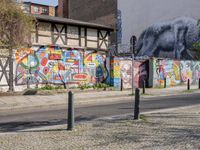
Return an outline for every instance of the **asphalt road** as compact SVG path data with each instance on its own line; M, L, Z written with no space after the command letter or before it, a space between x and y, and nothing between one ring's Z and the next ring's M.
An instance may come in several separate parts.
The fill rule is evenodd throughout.
M13 114L9 112L9 113L0 114L0 132L16 131L24 129L28 129L34 127L47 126L51 125L66 124L67 119L67 110L64 106L52 109L40 109L32 110L29 112L23 112L23 111L19 113L13 112ZM110 116L115 115L120 115L129 113L133 113L134 109L134 101L129 99L125 100L125 102L109 104L105 104L93 106L76 107L75 111L76 121L87 121L102 117ZM174 108L178 107L187 106L198 104L200 104L200 93L196 94L191 94L179 96L158 97L141 99L140 104L140 113L145 112L170 108Z

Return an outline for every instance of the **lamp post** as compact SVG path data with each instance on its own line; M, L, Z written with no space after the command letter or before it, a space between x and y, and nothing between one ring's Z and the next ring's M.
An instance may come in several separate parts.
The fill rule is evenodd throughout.
M134 60L135 56L134 58L135 54L135 50L136 40L137 40L136 36L133 35L130 40L130 45L132 57L132 96L134 93Z

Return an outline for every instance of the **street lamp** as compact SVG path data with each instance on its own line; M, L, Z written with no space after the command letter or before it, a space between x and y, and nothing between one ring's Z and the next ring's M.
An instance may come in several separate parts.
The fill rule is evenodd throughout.
M130 40L130 48L132 56L132 96L134 93L134 61L135 51L136 53L135 48L137 39L135 35L133 35Z

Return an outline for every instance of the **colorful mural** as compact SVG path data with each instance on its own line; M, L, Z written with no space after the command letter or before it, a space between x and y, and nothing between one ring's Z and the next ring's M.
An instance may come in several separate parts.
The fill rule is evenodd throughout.
M111 57L110 64L110 79L111 77L110 82L110 84L116 88L116 89L120 89L121 85L121 80L120 65L120 59L116 57Z
M112 71L111 69L111 73L113 73L111 76L111 77L113 81L113 86L117 88L118 90L121 86L121 79L123 84L124 85L122 85L124 89L128 89L132 88L132 60L128 59L124 60L126 59L114 57L112 61L111 65L113 69ZM147 67L148 64L144 61L134 61L134 71L133 69L134 75L134 86L137 87L142 87L142 81L144 80L148 80L148 71Z
M108 75L108 71L106 68L105 60L106 62L106 56L101 54L95 53L91 51L89 52L85 52L78 50L73 49L69 50L62 49L57 46L42 46L36 51L29 49L21 49L16 52L17 69L16 70L16 85L23 85L28 83L30 84L43 83L62 84L64 83L69 84L73 84L78 85L83 83L94 84L98 82L104 82Z
M166 78L166 85L169 86L173 86L177 85L181 83L180 72L180 63L179 61L167 60L158 59L154 59L153 65L154 67L154 86L164 86L164 81Z
M182 61L180 62L181 74L181 82L186 83L187 83L188 79L190 79L191 84L197 84L200 77L200 62L196 61Z
M122 61L124 60L120 61L120 66L121 76L123 83L123 88L128 89L126 88L131 88L132 86L132 61L128 60Z
M108 83L112 85L117 89L121 89L121 81L122 81L124 89L132 88L132 60L116 57L106 58L106 54L102 54L92 51L86 51L74 49L67 50L61 48L57 46L42 46L36 51L27 48L23 48L17 51L15 55L17 64L16 71L16 85L37 84L44 84L48 83L55 84L66 84L74 86L77 86L81 84L88 84L92 85L96 83ZM173 86L178 85L182 83L186 84L188 79L190 79L191 84L197 84L199 80L200 76L200 61L180 61L165 59L160 59L154 58L147 61L134 61L134 87L142 87L143 81L146 80L148 84L148 87L164 86L165 78L167 86Z
M142 87L143 85L143 81L144 81L146 82L146 86L148 86L147 82L148 83L148 61L135 61L134 64L134 86L137 87Z
M154 87L159 86L164 86L164 80L166 77L166 82L167 86L173 86L178 85L182 83L187 83L188 79L190 79L191 84L197 84L200 77L200 62L196 61L181 61L162 59L153 59L152 62L153 70L149 72L153 72L153 85Z
M88 73L90 80L92 83L96 82L98 82L96 83L105 81L108 75L108 71L105 66L106 66L106 57L102 55L95 53L90 52L86 52L86 55L84 61L85 66L86 70Z

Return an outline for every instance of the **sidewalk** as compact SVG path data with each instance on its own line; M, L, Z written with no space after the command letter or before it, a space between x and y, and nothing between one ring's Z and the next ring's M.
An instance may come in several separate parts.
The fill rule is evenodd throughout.
M26 109L28 110L34 108L50 107L61 106L66 106L67 104L67 92L66 94L46 95L21 96L6 96L0 97L0 111L8 111L6 110L14 111L22 109L24 110ZM128 101L134 98L131 95L131 90L125 90L123 91L98 91L76 92L74 93L75 101L75 105L80 105L78 106L87 105L94 105L106 104L114 102ZM177 87L172 87L164 89L160 89L156 88L152 89L146 89L146 94L141 96L146 98L151 97L174 95L181 94L196 93L200 93L200 91L197 86L191 86L191 91L187 93L187 87L185 86L175 86Z

